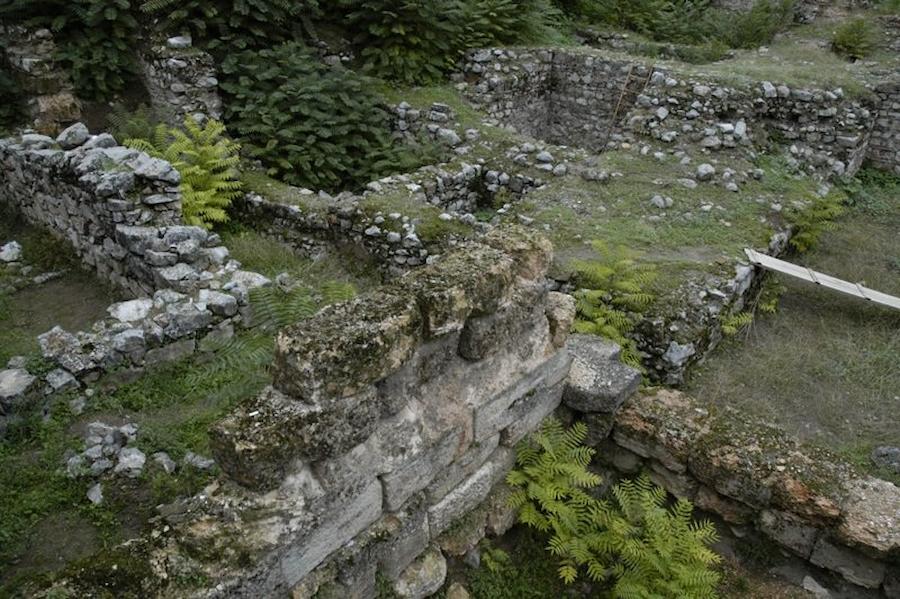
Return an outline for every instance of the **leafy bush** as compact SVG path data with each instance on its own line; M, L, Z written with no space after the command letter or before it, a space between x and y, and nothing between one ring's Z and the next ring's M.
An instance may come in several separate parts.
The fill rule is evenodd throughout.
M387 171L400 160L404 153L393 145L389 132L389 116L370 89L370 82L350 71L323 65L300 44L288 43L269 50L246 51L232 55L223 64L222 90L227 94L226 119L233 132L242 139L249 154L263 162L270 175L279 177L291 184L327 189L364 184Z
M710 52L715 47L724 45L733 48L751 48L767 43L793 20L793 0L758 0L749 11L739 12L713 8L710 0L583 0L576 5L584 19L638 32L654 40L704 47Z
M588 430L583 423L577 423L566 431L557 420L548 419L537 433L517 447L517 466L506 478L513 490L509 503L519 510L519 521L550 535L548 549L559 561L558 575L569 585L583 573L593 581L608 584L614 597L712 597L719 577L711 568L719 559L707 546L715 541L715 530L709 522L695 523L691 520L692 504L680 499L670 510L663 507L667 493L644 477L620 483L613 488L611 502L595 498L588 490L600 484L600 478L586 469L594 452L583 444Z
M0 56L0 129L14 125L21 119L22 113L22 100L20 88L2 56Z
M574 326L575 332L599 335L609 338L622 346L622 360L629 364L641 369L640 357L634 341L626 336L641 318L641 312L651 304L654 298L646 289L656 276L654 266L637 263L625 247L612 250L600 241L594 241L592 245L601 256L599 260L575 262L575 281L579 289L575 294L577 309L577 316Z
M359 52L364 69L374 75L408 84L434 82L452 68L467 48L540 41L555 37L554 25L562 14L550 0L342 0L340 5L346 10L345 23L354 36L353 41Z
M193 38L205 44L211 49L229 50L253 47L267 47L275 43L293 39L293 24L320 14L318 0L146 0L140 8L147 13L161 16L168 30L190 32Z
M215 223L222 223L228 220L227 210L232 200L240 196L241 184L237 178L238 145L226 137L224 125L214 120L208 120L203 128L188 116L184 122L185 130L171 129L163 125L157 127L153 140L130 139L125 142L128 146L169 161L181 173L182 211L183 219L187 224L209 228Z
M864 16L844 22L833 34L831 47L834 52L852 60L856 60L866 57L872 53L877 43L877 29Z

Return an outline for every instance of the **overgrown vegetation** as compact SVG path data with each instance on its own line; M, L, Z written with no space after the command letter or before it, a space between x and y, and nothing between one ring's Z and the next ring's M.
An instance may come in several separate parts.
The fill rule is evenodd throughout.
M834 220L844 213L843 194L833 192L823 197L816 196L804 205L790 209L787 215L795 229L790 241L792 247L802 253L810 250L817 244L823 233L834 228Z
M627 336L641 319L642 313L652 302L654 298L646 289L656 276L655 267L637 262L625 247L610 249L603 241L595 240L592 244L595 251L600 255L600 259L589 261L575 261L574 266L575 272L577 316L574 326L575 332L600 335L610 339L622 346L622 361L638 368L642 367L635 341Z
M191 116L184 120L184 130L158 125L152 139L127 139L124 144L170 162L181 173L182 217L186 224L211 228L214 224L226 222L228 218L227 210L232 200L240 196L241 188L237 168L240 160L238 154L239 146L226 136L224 124L210 119L202 127Z
M54 32L59 59L71 75L79 96L86 99L109 99L124 89L136 72L133 56L134 41L139 37L138 13L136 3L130 0L10 0L0 4L0 21L27 24L32 27L44 27Z
M294 43L260 51L252 50L233 54L224 62L222 88L228 96L226 119L233 133L244 141L246 153L264 163L270 174L292 184L320 189L333 189L359 186L393 169L406 170L417 161L411 150L395 145L389 134L389 116L371 90L371 82L351 71L324 65L303 46Z
M594 450L583 445L588 430L582 422L567 429L551 418L532 437L517 448L517 467L507 476L507 482L515 489L510 498L511 505L518 509L520 522L550 535L548 551L559 560L559 577L569 585L582 575L609 588L614 597L714 597L719 575L711 567L720 560L708 547L717 537L710 522L692 522L692 504L680 499L670 508L665 507L666 492L644 477L622 482L613 487L611 501L596 499L588 490L600 484L600 478L587 470Z
M710 0L583 0L577 3L576 11L583 20L638 32L656 41L709 47L754 48L767 43L781 30L787 27L793 20L793 0L757 0L749 11L730 11L714 8Z
M857 60L867 57L873 52L877 43L878 30L866 17L859 17L842 23L835 31L832 37L831 46L834 52L848 59Z

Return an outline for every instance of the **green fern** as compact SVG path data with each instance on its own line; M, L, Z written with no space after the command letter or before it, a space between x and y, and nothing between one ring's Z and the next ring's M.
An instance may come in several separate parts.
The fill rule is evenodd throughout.
M663 508L667 493L644 477L620 483L613 488L611 502L598 499L588 491L600 484L600 477L587 470L595 450L583 445L587 432L584 423L577 423L567 430L553 418L546 421L540 430L517 447L517 466L506 478L513 490L508 503L518 510L519 521L549 535L547 550L559 561L558 576L569 585L583 574L594 582L607 586L615 597L692 597L700 598L713 597L719 575L711 568L719 559L708 547L715 539L715 530L709 522L694 523L691 503L680 499L670 510Z
M181 173L182 215L186 224L211 228L214 223L225 223L228 219L227 209L232 200L240 196L242 185L238 178L239 146L225 136L225 126L219 122L210 119L202 127L189 116L184 123L185 130L171 129L162 124L156 128L153 140L137 139L126 139L126 145L168 161Z
M802 253L813 248L825 232L834 229L834 221L846 211L842 203L843 198L840 194L832 193L824 197L815 197L806 206L789 210L788 217L794 226L795 230L790 242L793 248Z
M723 318L720 323L722 332L727 336L734 336L741 330L751 325L753 321L753 316L752 312L741 312L739 313L730 315Z
M656 277L656 269L651 265L638 263L625 248L610 249L603 242L595 240L592 244L601 259L593 261L580 261L575 264L575 280L580 289L575 293L577 317L573 327L574 332L599 335L613 340L622 347L622 358L624 362L638 368L642 368L640 354L634 341L628 335L641 318L643 311L651 305L655 298L646 289Z

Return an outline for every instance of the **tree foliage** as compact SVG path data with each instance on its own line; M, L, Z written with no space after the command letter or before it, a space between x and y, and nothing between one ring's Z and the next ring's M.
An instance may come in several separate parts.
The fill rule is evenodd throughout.
M878 30L863 16L842 23L833 34L831 46L834 52L851 60L858 60L869 56L874 50L877 43Z
M241 188L237 170L239 146L225 135L225 125L210 119L202 127L190 117L186 117L183 130L169 128L163 125L157 127L153 140L129 139L125 143L129 146L168 161L181 173L182 217L186 224L211 228L216 223L222 223L228 220L227 210L233 199L240 196Z
M587 469L594 451L583 445L588 430L582 422L565 429L556 419L548 419L540 430L517 447L517 466L506 479L514 489L509 503L518 510L520 522L550 535L547 550L559 560L558 574L568 585L582 575L609 588L615 598L700 598L713 597L719 575L711 568L719 559L708 547L716 539L715 530L709 522L693 523L691 502L680 500L668 510L665 506L666 493L643 476L635 480L621 482L613 488L611 501L598 499L589 491L600 483L600 478Z
M262 161L270 175L279 177L289 183L321 189L331 189L363 185L411 157L394 144L389 133L389 114L381 107L379 99L371 90L371 82L351 71L322 64L302 44L290 43L266 50L241 52L230 56L223 65L222 89L227 95L226 119L232 131L242 140L249 155Z

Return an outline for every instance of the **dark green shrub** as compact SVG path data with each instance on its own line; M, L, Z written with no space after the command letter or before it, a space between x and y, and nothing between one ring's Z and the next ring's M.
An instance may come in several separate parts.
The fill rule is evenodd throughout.
M852 60L856 60L866 57L872 53L877 43L877 28L865 18L861 17L843 23L833 34L831 47L835 53Z
M7 127L11 127L19 122L22 116L22 99L19 86L16 81L14 76L3 57L0 55L0 130Z
M346 22L349 30L354 33L353 43L359 48L363 67L372 74L406 83L430 82L440 79L447 70L453 66L459 55L461 41L466 34L464 26L464 3L460 0L341 0L347 9Z
M589 490L600 484L600 477L587 469L595 450L584 445L588 427L579 422L566 431L558 421L549 418L540 430L518 446L516 467L506 478L513 490L509 504L518 509L520 522L550 535L548 549L559 561L558 575L569 585L583 573L593 581L607 586L613 597L688 597L700 599L714 596L719 576L711 567L720 560L708 547L716 538L715 528L708 522L694 523L691 518L693 507L687 500L679 500L670 508L665 508L666 492L645 477L621 482L613 488L611 501L597 499Z
M353 35L353 43L358 49L363 68L372 74L407 84L432 82L440 79L452 68L467 49L494 45L544 41L555 36L554 25L562 16L551 0L342 0L341 4L346 12L344 21Z
M146 0L141 7L143 11L161 17L167 29L174 32L190 32L194 38L212 50L231 50L235 48L265 47L295 38L295 25L320 14L318 0Z
M222 89L226 95L226 120L231 131L243 141L247 154L264 162L269 174L293 184L325 189L333 189L364 184L390 169L402 153L393 146L389 132L389 116L370 89L371 83L353 72L324 65L301 44L289 43L267 50L243 52L231 55L222 65Z
M714 35L733 48L745 48L752 49L769 43L777 33L785 29L793 22L794 8L794 0L757 0L750 11L739 13L727 11L719 11L717 15L713 17L714 27L720 31Z

